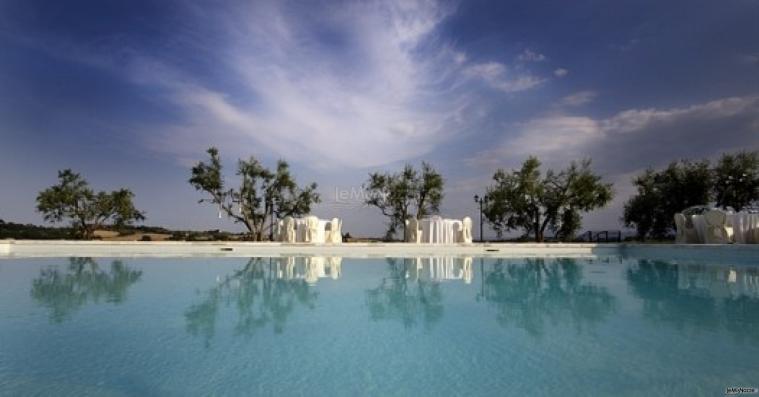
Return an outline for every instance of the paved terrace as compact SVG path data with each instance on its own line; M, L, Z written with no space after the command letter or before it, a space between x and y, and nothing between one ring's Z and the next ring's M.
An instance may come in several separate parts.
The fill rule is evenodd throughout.
M457 256L475 256L503 258L512 257L578 257L619 255L671 260L693 260L731 263L736 262L759 265L759 245L696 245L612 243L483 243L442 245L398 243L347 243L334 245L299 243L295 244L260 242L172 242L32 240L0 240L0 258L55 257L83 256L88 257L250 257L311 256L376 257Z

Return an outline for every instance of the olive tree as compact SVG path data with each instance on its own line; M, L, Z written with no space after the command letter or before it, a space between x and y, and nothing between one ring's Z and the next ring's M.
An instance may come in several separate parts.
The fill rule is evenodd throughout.
M93 238L95 230L109 223L116 226L122 226L131 224L136 221L145 220L144 213L136 209L133 203L134 194L128 189L121 189L110 192L101 191L96 193L91 189L87 181L79 174L69 169L66 169L58 172L59 183L40 192L37 197L37 211L43 214L45 220L52 223L69 220L77 237L88 239Z
M750 205L754 202L759 201L759 151L751 152L740 152L733 154L724 154L715 166L713 170L714 179L713 192L717 206L724 207L731 207L738 211Z
M650 237L660 239L665 238L674 228L674 215L686 208L698 205L707 205L710 201L712 185L712 174L708 161L693 162L685 160L670 163L666 169L659 171L649 169L632 180L638 192L625 203L623 219L625 225L636 229L638 238L642 240Z
M382 173L378 172L369 174L369 178L363 186L367 196L364 204L377 207L388 220L388 229L386 235L388 239L392 238L401 227L405 235L405 221L412 216L418 219L439 212L439 207L444 195L444 178L429 163L423 162L421 170L417 171L413 166L408 164L399 173Z
M276 170L272 171L263 166L257 159L251 157L247 160L239 160L236 174L241 178L239 188L227 188L222 172L222 166L218 150L212 146L207 151L210 157L209 162L200 161L192 169L189 183L198 190L209 195L198 202L207 202L218 206L219 210L238 223L244 225L254 240L262 241L268 230L270 239L276 220L288 216L299 216L309 213L312 205L320 201L315 182L303 188L299 187L290 172L288 163L283 160L278 161Z
M639 239L653 238L662 239L671 234L675 227L674 215L689 207L714 203L719 207L729 207L740 210L759 200L759 151L723 155L712 168L708 160L697 161L683 160L672 162L665 169L657 171L651 168L634 178L632 183L638 191L625 203L623 220L626 226L635 228Z
M601 182L601 177L593 173L590 167L591 161L585 160L579 163L572 162L568 168L559 172L549 170L544 174L540 171L541 163L536 157L529 157L518 170L507 171L500 169L493 176L495 183L487 189L487 199L484 204L483 214L500 237L505 232L520 229L527 235L533 236L536 242L542 242L547 229L553 230L559 239L571 239L581 226L581 213L605 206L613 197L612 185Z

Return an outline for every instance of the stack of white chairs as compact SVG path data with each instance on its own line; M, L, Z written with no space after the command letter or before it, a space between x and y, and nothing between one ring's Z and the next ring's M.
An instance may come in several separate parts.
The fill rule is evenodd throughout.
M724 211L716 209L712 209L704 213L704 219L706 224L705 237L704 239L706 244L726 244L732 242L733 234L733 229L728 220L727 213Z

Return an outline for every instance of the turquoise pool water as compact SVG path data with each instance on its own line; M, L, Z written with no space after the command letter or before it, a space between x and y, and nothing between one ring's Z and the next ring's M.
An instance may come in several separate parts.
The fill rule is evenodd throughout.
M759 386L759 267L746 264L675 263L622 257L605 257L594 259L493 259L471 258L369 259L334 258L99 259L0 259L0 395L110 396L267 395L406 395L410 396L477 395L723 395L727 386Z

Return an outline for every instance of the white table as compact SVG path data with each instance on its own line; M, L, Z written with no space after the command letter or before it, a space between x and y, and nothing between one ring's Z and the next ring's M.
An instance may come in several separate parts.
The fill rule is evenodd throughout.
M456 243L456 231L461 230L463 226L462 221L453 219L444 219L438 216L434 216L429 218L424 218L419 221L421 230L422 230L421 242L435 244L452 244Z
M746 244L747 243L759 243L753 236L754 230L759 229L759 214L739 212L726 215L728 224L733 227L733 241L736 243ZM703 215L692 215L693 224L699 238L699 243L704 243L706 234L706 222Z
M307 218L295 218L296 242L305 242L308 228L307 222ZM311 243L325 243L325 234L326 226L329 221L320 219L316 235Z

